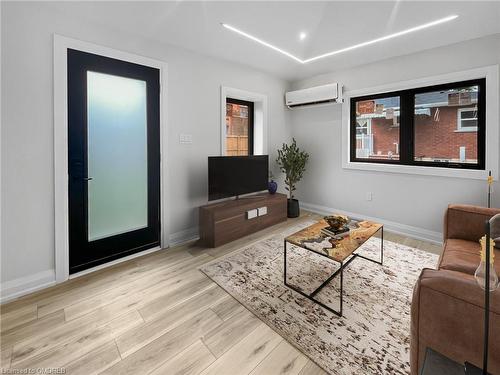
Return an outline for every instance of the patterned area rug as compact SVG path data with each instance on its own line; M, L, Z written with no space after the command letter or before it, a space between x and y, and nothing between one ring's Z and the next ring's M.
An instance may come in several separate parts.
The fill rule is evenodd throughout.
M342 319L283 285L283 238L313 222L307 222L255 243L205 265L200 269L208 276L288 341L330 374L409 374L410 306L413 287L423 267L434 268L437 261L437 255L391 242L384 241L384 266L359 258L355 259L344 269L344 302ZM338 266L324 258L292 245L288 245L288 282L309 293L322 283ZM339 278L337 277L316 295L317 299L338 309ZM380 238L372 238L357 251L362 255L378 259L380 252Z

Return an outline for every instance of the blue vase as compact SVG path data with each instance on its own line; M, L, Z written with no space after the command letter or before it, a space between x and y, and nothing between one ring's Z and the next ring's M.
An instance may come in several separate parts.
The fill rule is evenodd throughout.
M273 180L272 180L268 182L268 190L270 194L275 194L277 190L278 186L276 182Z

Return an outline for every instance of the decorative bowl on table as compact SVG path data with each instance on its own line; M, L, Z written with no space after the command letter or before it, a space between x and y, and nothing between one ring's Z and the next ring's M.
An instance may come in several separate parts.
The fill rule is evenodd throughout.
M332 215L328 216L325 216L324 219L329 225L329 226L332 230L339 231L347 227L347 225L350 221L348 217L343 215Z

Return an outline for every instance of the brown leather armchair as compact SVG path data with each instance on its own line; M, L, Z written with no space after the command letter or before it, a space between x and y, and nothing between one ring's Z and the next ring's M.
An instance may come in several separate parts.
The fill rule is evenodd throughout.
M482 367L483 343L484 292L475 281L474 273L480 262L480 246L478 241L485 234L484 222L500 212L500 209L492 209L463 205L450 205L446 212L444 222L444 249L437 266L437 270L423 269L414 289L411 310L411 344L410 359L412 375L418 375L424 359L426 348L429 347L459 363L470 362L477 366ZM490 330L488 371L492 374L500 374L500 288L490 294ZM495 269L500 275L500 250L495 249Z

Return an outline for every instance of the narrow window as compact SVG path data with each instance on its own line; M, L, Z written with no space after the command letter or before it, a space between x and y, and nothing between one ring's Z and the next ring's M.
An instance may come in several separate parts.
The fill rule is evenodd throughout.
M226 101L226 156L242 156L253 155L254 146L253 142L254 124L254 103L237 99L227 98Z

